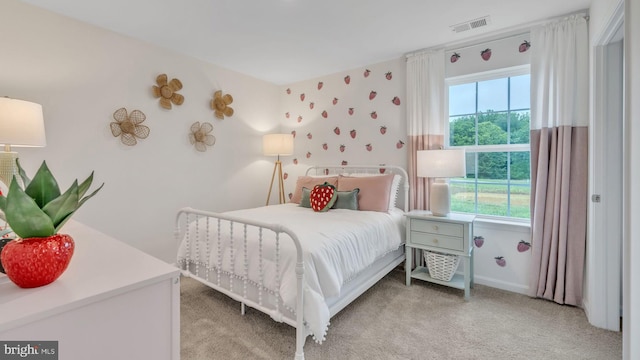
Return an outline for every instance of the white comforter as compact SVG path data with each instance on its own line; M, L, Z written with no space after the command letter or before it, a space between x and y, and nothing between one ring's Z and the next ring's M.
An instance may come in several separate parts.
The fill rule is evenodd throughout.
M291 203L272 206L233 211L225 214L267 223L280 223L295 233L300 241L304 255L304 319L315 340L320 343L324 339L329 323L329 309L324 299L339 296L343 285L382 256L398 248L402 241L402 212L393 210L389 213L335 209L321 213ZM243 227L239 223L233 226L233 251L229 237L229 223L221 222L221 256L218 257L217 245L204 243L206 236L205 221L200 220L197 234L193 223L189 231L191 240L188 247L184 239L178 253L178 263L184 265L187 260L187 247L190 261L194 261L196 253L209 254L209 267L217 267L219 263L224 271L242 275L247 271L249 279L254 283L261 284L272 290L276 291L274 242L265 239L276 237L269 231L264 231L262 251L258 245L257 230L249 228L247 232L247 270L245 270ZM280 269L283 275L278 291L285 305L294 311L296 306L295 247L289 236L283 233L280 237ZM209 237L217 240L217 221L211 221L209 227ZM263 258L262 265L265 275L260 278L260 252ZM196 237L199 243L193 242Z

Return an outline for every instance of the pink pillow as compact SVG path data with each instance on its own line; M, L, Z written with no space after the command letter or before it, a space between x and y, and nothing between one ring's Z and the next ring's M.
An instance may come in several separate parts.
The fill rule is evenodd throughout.
M349 191L358 188L360 189L358 197L359 210L372 211L387 212L389 208L391 186L394 176L393 174L386 174L388 175L374 176L358 177L340 176L338 182L338 191Z
M333 186L337 186L338 180L337 176L326 177L326 176L319 177L305 176L299 176L297 180L296 185L294 192L290 201L292 203L300 203L302 195L302 188L305 187L309 189L313 189L315 185L321 185L327 182Z

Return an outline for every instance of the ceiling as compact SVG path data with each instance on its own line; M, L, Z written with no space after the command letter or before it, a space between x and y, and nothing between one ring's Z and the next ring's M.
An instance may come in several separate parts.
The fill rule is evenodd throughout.
M476 38L514 29L529 24L588 8L592 0L178 0L21 0L28 3L92 24L182 53L220 66L280 85L300 81L397 58L406 53L431 47L461 43ZM450 26L489 15L490 25L458 33L451 31Z

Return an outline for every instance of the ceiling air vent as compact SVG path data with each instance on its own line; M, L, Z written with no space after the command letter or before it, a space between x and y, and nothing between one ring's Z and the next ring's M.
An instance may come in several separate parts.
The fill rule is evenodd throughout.
M489 25L491 23L489 15L483 17L467 21L454 25L450 26L450 28L453 32L458 33L485 26Z

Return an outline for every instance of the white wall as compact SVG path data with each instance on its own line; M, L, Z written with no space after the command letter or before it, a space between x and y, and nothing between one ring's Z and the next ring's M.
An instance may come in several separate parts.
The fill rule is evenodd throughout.
M273 163L261 155L261 134L276 129L279 100L277 86L55 14L14 0L3 0L0 6L0 31L2 35L2 54L0 72L0 95L36 102L43 105L48 146L38 149L16 148L28 173L32 174L45 159L63 187L69 186L74 178L85 178L94 169L97 184L106 182L105 188L78 211L76 219L166 261L174 261L176 246L173 239L173 222L176 211L184 206L220 211L259 205L263 203ZM109 130L113 112L121 107L143 111L148 119L143 123L151 128L150 136L132 147L124 146ZM179 93L185 96L185 103L169 111L161 108L150 92L157 75L162 73L181 80L184 87ZM217 143L205 153L197 152L188 141L189 126L196 121L213 123ZM235 116L223 120L215 119L208 103L216 89L234 95ZM264 178L264 187L258 186L260 178Z
M283 159L284 171L289 175L285 182L286 194L293 192L297 176L302 175L309 165L339 165L343 163L355 165L383 164L400 166L406 168L407 156L405 143L407 138L405 97L406 85L406 63L403 57L390 61L384 62L300 82L281 87L280 94L282 106L279 117L283 131L296 133L294 155ZM400 105L393 104L392 100L397 97ZM353 130L356 137L350 136ZM322 115L326 110L326 118ZM371 116L375 111L375 119Z

